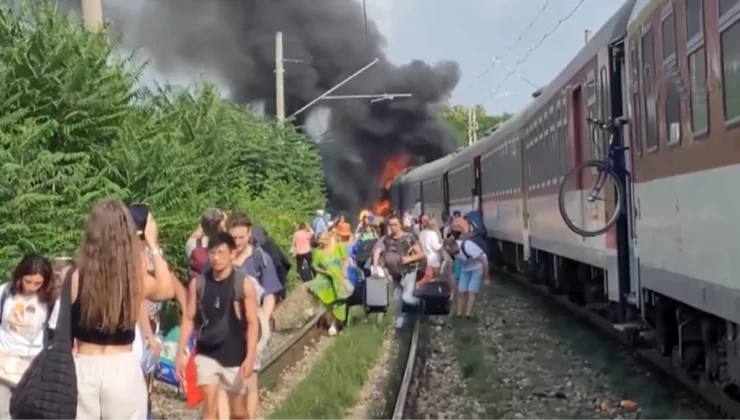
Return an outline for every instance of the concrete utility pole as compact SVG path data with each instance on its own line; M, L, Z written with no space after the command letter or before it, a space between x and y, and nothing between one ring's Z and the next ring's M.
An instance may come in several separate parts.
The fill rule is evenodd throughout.
M81 0L81 7L83 18L83 22L86 28L92 30L100 29L103 25L103 16L101 0Z
M473 143L477 142L477 128L478 130L477 117L475 107L470 107L468 114L468 145L472 145Z
M284 85L284 78L285 74L283 52L283 39L282 32L277 31L276 35L275 56L276 89L276 115L278 122L282 123L285 119L285 108Z

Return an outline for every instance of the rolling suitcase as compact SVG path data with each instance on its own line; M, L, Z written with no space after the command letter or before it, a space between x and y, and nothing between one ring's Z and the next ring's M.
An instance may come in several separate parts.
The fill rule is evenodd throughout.
M449 315L451 308L451 298L452 294L450 286L447 282L438 281L434 281L417 287L414 294L421 302L421 310L424 315Z
M389 297L388 284L385 278L370 276L365 279L363 302L363 306L366 313L386 313L389 305Z

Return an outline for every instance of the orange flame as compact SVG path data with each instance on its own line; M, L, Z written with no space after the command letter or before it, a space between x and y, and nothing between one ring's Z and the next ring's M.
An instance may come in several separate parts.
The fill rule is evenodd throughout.
M385 162L381 173L379 187L384 190L384 196L379 199L373 206L373 213L377 215L384 215L388 213L390 209L390 201L388 196L388 191L392 182L408 165L410 159L409 156L401 154L392 157Z

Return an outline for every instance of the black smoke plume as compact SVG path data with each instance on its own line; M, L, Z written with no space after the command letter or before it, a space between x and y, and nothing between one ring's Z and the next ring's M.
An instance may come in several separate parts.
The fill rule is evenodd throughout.
M357 0L104 0L104 14L122 36L123 45L129 49L142 48L151 56L153 68L171 80L204 75L228 89L232 100L248 103L262 102L268 115L274 115L275 104L274 69L276 30L284 33L284 57L298 62L285 62L285 86L286 108L289 115L377 57L381 62L338 90L333 95L394 93L412 93L412 97L371 103L367 99L324 101L319 104L330 109L329 118L314 118L319 113L305 112L296 124L308 124L322 154L331 208L338 210L354 211L370 204L379 197L379 177L384 163L389 157L403 153L410 156L412 165L436 159L454 150L456 143L453 131L438 118L435 107L446 101L461 76L458 65L452 61L431 65L417 60L398 66L387 61L384 52L385 40L373 22L365 22L363 8ZM62 7L77 8L80 0L59 0Z

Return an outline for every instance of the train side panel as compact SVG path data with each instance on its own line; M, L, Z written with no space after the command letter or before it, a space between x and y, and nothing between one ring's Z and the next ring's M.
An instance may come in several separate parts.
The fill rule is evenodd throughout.
M514 134L510 136L481 157L482 195L482 209L486 226L491 237L517 244L524 244L523 204L521 179L520 175L521 167L521 156L518 139Z

